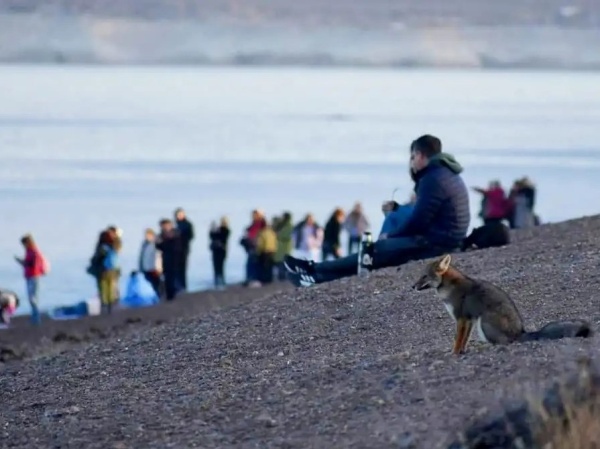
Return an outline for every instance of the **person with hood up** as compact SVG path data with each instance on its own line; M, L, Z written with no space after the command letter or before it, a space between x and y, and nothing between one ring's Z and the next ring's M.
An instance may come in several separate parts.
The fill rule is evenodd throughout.
M412 142L410 149L410 163L415 183L416 200L410 217L404 227L384 235L370 247L371 262L370 269L401 265L409 261L440 256L445 253L460 249L469 227L470 219L469 198L468 191L461 176L462 167L452 155L442 152L442 144L438 138L430 135L423 135ZM298 285L303 285L326 282L348 276L356 275L358 271L358 259L356 254L335 260L319 263L288 257L285 261L291 280ZM393 201L385 201L382 206L384 213L398 209L399 204Z

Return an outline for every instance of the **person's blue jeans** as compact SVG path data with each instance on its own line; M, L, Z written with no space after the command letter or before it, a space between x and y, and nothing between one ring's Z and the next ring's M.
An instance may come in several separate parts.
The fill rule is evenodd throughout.
M40 324L41 320L38 303L39 285L39 278L37 277L26 278L26 285L28 298L31 308L31 320L32 324L36 325Z

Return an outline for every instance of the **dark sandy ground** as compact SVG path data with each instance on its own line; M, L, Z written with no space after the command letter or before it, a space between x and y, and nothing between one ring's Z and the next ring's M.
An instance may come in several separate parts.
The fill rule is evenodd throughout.
M44 315L43 325L35 328L29 324L28 316L19 316L12 319L11 328L0 330L0 364L14 362L19 360L35 358L41 355L56 354L68 348L97 340L118 336L134 328L151 327L171 322L185 316L198 315L244 303L273 292L290 290L294 287L287 283L277 283L258 289L250 289L239 286L231 286L225 291L204 291L180 295L174 302L164 302L154 307L119 310L109 316L97 316L74 320L52 320Z
M519 344L497 347L472 342L468 354L458 357L450 354L454 326L438 299L430 292L417 293L409 290L423 264L413 263L402 268L377 271L364 280L354 278L305 289L273 293L222 309L185 312L186 317L158 326L133 326L114 337L98 340L55 354L0 366L0 446L4 448L171 448L441 448L476 417L486 415L572 371L576 359L585 354L598 359L600 337ZM600 323L600 216L536 228L516 234L509 247L455 255L456 266L473 276L492 280L512 294L530 330L556 319L587 318L596 329Z

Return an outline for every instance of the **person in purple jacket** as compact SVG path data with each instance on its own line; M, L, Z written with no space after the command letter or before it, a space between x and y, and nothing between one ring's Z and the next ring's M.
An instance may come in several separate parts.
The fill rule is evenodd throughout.
M410 149L410 164L415 187L416 200L408 220L400 227L387 234L382 234L372 247L372 269L401 265L409 261L439 256L445 253L459 250L466 235L470 224L470 214L468 190L459 174L464 170L451 154L442 152L442 143L436 136L424 135L412 142ZM288 256L285 261L289 279L297 285L307 285L325 282L358 274L358 256L354 254L337 260L317 263ZM381 206L385 214L398 209L399 204L393 201L387 201Z

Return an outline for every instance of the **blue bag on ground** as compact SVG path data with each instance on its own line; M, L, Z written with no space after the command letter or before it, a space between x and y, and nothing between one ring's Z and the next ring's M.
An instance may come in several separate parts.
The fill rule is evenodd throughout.
M380 234L388 234L392 232L396 232L400 230L405 227L411 215L414 208L414 204L406 204L404 205L400 205L395 211L391 211L385 218L381 229Z
M52 319L57 320L77 319L88 315L87 303L83 301L71 306L63 306L57 307L50 311L49 315Z
M136 272L130 276L126 290L126 295L122 298L121 303L124 307L128 307L132 308L137 307L141 307L153 305L158 303L159 299L151 284L146 280L142 273Z

